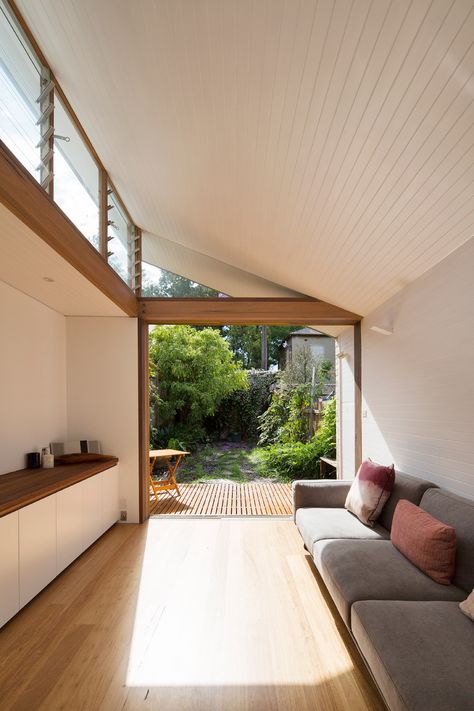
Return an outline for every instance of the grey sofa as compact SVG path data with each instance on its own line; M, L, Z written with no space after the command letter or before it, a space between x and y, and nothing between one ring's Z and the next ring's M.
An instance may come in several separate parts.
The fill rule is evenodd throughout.
M394 488L375 527L369 529L343 507L352 481L297 481L293 483L294 520L321 576L343 620L351 632L391 711L473 711L474 704L474 623L459 610L459 603L474 589L474 501L453 494L427 481L397 473ZM399 499L407 499L456 530L457 539L456 570L453 583L447 586L438 584L409 562L390 542L390 529L394 511Z

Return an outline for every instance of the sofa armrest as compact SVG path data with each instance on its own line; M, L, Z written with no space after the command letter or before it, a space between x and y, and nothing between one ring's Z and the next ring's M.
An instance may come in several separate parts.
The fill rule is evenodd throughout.
M293 516L295 517L298 508L343 508L347 495L352 484L352 481L344 480L297 480L292 483L293 497Z

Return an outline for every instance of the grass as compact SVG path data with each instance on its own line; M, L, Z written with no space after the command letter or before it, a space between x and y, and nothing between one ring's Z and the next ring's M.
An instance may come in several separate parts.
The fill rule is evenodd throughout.
M208 445L202 449L185 458L183 463L177 473L177 482L202 482L212 480L225 480L240 483L263 480L268 481L268 477L263 477L257 448L245 443L220 442L212 445ZM280 481L277 477L271 481Z

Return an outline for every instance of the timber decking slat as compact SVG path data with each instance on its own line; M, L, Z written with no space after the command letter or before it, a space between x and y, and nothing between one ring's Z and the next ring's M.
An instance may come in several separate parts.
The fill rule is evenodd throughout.
M150 515L209 516L289 516L292 512L291 484L283 484L252 482L242 484L233 482L208 482L202 483L179 484L181 496L162 491L157 501L152 497L150 504Z

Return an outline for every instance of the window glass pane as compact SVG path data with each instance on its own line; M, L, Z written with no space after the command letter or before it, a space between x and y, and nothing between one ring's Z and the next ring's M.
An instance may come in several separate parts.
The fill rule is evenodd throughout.
M40 128L36 124L40 115L39 107L37 100L41 92L41 68L18 27L3 3L0 3L0 138L34 177L40 181L40 151L38 146L40 139Z
M145 262L142 262L142 285L141 292L142 296L179 298L183 297L200 298L226 296L215 290L183 277Z
M98 167L60 100L56 96L55 107L54 200L88 240L98 249L99 245L99 172Z
M132 238L133 225L128 220L120 202L113 191L108 196L108 205L110 208L108 211L108 261L110 265L122 279L130 285L129 254L129 245Z

